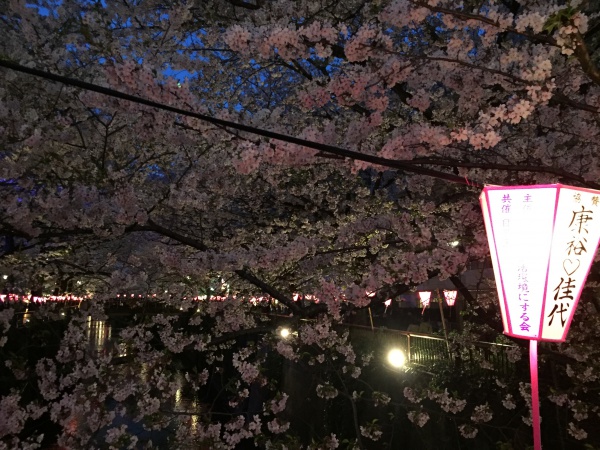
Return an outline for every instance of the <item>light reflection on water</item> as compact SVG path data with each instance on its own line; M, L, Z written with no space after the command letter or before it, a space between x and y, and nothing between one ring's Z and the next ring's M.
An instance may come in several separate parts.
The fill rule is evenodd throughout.
M160 406L162 410L171 410L175 413L179 413L180 419L187 418L190 433L195 435L199 429L199 415L201 406L193 391L186 387L185 373L178 371L174 373L173 381L176 388L172 403ZM88 348L91 354L100 354L117 350L115 356L122 357L127 356L127 350L126 346L118 341L118 332L113 335L111 326L108 321L100 320L93 320L88 316L86 327L86 336L88 343ZM150 376L150 366L146 363L142 363L139 368L138 372L138 376L142 379ZM119 370L116 366L114 370Z
M109 323L103 320L94 320L90 317L87 318L86 335L88 343L88 350L92 353L100 353L110 351L116 344L112 338L112 329Z
M173 407L173 411L176 413L191 413L191 415L185 416L180 416L180 419L186 418L189 433L194 436L198 434L199 426L198 414L200 413L201 407L198 401L191 390L185 388L185 375L179 371L175 374L174 381L177 385L177 389L174 396Z

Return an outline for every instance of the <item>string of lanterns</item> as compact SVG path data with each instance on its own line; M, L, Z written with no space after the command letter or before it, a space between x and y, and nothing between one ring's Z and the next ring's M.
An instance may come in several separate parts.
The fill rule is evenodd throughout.
M10 293L6 294L0 294L0 303L49 303L80 302L91 299L93 295L87 295L81 296L72 294L36 296L28 294ZM139 294L129 293L127 294L116 294L115 298L120 301L125 300L146 300L160 298L165 294ZM320 300L316 295L295 293L291 296L295 302L302 300L319 304ZM193 301L224 301L229 297L217 295L200 295L189 298ZM267 296L252 296L246 300L253 305L271 302L273 299ZM444 291L444 295L448 306L453 306L456 298L456 291ZM429 298L432 292L418 292L421 299L421 305L426 308L429 304ZM386 311L391 305L392 299L388 299L384 303ZM366 294L369 297L374 297L375 293L371 292ZM183 297L182 300L188 300L188 297Z

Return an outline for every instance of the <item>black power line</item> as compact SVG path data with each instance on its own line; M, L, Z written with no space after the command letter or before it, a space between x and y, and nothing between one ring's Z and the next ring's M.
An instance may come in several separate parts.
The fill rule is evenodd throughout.
M36 69L23 66L10 61L0 59L0 66L8 69L98 93L186 116L192 117L213 124L269 138L291 143L318 150L325 153L355 160L359 160L382 166L433 177L456 183L482 188L480 184L459 176L421 167L402 161L392 160L315 142L221 119L159 103L140 97L128 94L79 80Z

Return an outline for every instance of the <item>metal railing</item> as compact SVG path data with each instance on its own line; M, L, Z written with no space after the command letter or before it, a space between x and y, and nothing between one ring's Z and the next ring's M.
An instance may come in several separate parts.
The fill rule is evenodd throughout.
M462 342L451 338L447 340L443 337L426 333L380 328L372 329L368 327L356 325L349 325L351 330L351 337L357 341L369 339L370 343L380 348L398 347L405 353L407 364L426 370L435 364L446 362L457 368L467 369L472 372L492 372L498 375L507 375L515 372L515 364L508 358L508 351L515 347L510 345L478 341Z
M430 367L441 362L446 362L458 368L464 368L472 372L493 372L500 375L507 375L515 371L515 365L508 356L508 351L515 347L510 345L477 341L466 342L451 338L447 340L442 336L420 331L406 331L387 328L374 328L353 324L343 324L350 328L353 344L362 342L370 349L383 349L391 347L399 347L405 354L408 364L426 370ZM110 348L119 347L118 329L108 323L105 329L103 320L99 322L93 321L88 324L87 335L90 345L90 351L103 352ZM28 323L33 314L29 312L20 311L15 313L14 320L17 328L28 328ZM68 307L63 310L68 313ZM123 352L119 348L119 355Z

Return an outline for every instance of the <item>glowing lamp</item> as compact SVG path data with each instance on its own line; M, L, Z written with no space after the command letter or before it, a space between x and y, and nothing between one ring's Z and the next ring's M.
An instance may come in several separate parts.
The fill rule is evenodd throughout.
M396 368L400 368L405 365L406 361L406 358L403 352L399 349L393 349L388 352L387 358L388 362L392 367Z
M456 301L457 294L457 290L445 290L443 291L446 302L450 307L454 305Z
M385 305L384 314L385 315L389 306L391 306L392 300L393 299L389 299L385 301L384 304Z
M279 333L282 338L286 339L289 337L290 337L291 332L289 328L284 327L280 329Z
M429 291L420 291L422 292L418 292L422 307L425 308L430 305L431 292Z
M537 341L565 341L567 333L600 239L600 191L555 184L544 185L503 187L499 186L488 186L483 189L480 199L491 254L505 335L530 340L530 368L532 392L532 413L535 450L541 450L537 363Z

